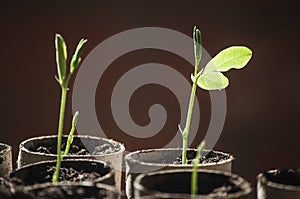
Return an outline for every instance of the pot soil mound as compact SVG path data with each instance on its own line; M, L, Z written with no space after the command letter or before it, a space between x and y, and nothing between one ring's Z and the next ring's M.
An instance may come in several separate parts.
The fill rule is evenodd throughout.
M59 181L62 182L66 181L71 182L75 182L90 181L90 182L94 181L98 178L103 176L107 173L103 172L104 173L93 172L84 172L81 170L77 170L71 167L66 168L62 167L60 170ZM52 182L52 177L55 171L55 166L48 166L46 170L38 172L30 176L30 178L26 178L25 182L21 179L14 177L13 176L10 180L13 184L18 185L33 185L37 183L43 183Z
M265 172L265 175L268 180L279 184L289 185L296 186L300 186L300 171L296 171L291 169L286 169L282 170L279 170L273 173L271 173Z
M73 142L70 147L69 154L70 155L102 155L114 153L119 151L120 149L116 147L115 148L112 144L106 143L105 143L101 145L95 146L90 149L87 149L80 139L76 138L74 138ZM29 150L33 151L34 152L38 152L48 154L57 154L57 143L56 141L54 142L44 143L38 146L32 146ZM67 140L64 136L63 140L62 149L64 152L66 145L66 140Z
M216 163L229 159L231 156L227 154L223 153L218 153L214 151L209 151L206 155L202 155L200 161L201 164L214 163ZM193 164L193 161L196 157L197 151L195 150L189 150L191 151L187 151L187 156L188 164ZM173 163L174 164L182 164L182 157L178 157Z

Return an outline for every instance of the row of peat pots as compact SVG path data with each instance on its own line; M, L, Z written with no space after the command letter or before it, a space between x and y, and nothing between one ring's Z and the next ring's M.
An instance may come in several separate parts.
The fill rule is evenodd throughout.
M53 184L51 180L56 167L56 152L57 136L46 136L29 139L21 143L17 163L17 169L13 171L12 166L12 152L11 147L5 144L0 144L0 199L52 199L113 198L134 198L138 199L165 198L202 198L255 198L255 194L258 199L295 199L300 198L300 170L271 170L258 175L257 194L247 181L235 174L231 173L232 162L234 158L228 154L215 151L204 151L198 171L198 195L192 197L190 193L192 166L192 160L196 157L196 151L190 148L187 153L189 164L181 165L181 149L155 149L138 151L130 153L125 156L126 170L126 195L121 191L123 163L125 148L121 143L109 139L87 136L75 136L69 154L63 159L60 171L59 183ZM63 143L66 142L67 137L63 137Z

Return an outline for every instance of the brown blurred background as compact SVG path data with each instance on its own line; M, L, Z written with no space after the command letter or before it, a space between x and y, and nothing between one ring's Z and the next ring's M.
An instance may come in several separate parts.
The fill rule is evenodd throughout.
M2 2L0 14L1 34L0 40L1 76L0 97L1 115L1 126L0 141L14 146L14 160L17 156L18 144L23 140L29 137L56 133L60 93L58 85L54 79L56 72L54 48L54 35L57 31L62 34L68 43L68 48L71 53L82 36L89 39L83 58L98 44L107 38L122 31L134 28L152 26L172 29L191 36L193 26L197 25L203 33L203 46L212 55L230 45L247 45L254 51L253 58L247 67L241 71L231 71L227 74L232 82L227 91L227 117L223 132L215 148L235 155L234 171L254 183L256 174L261 171L271 168L300 167L299 144L300 137L298 116L300 112L299 75L300 71L299 60L300 47L299 36L300 30L297 7L288 1L197 1L178 4L173 1L123 1L106 3L99 1L74 1L64 2L44 1ZM179 70L188 78L192 67L182 67L187 63L173 55L163 52L149 50L123 56L114 63L119 63L129 67L153 61L167 64ZM116 138L120 141L124 142L128 150L154 147L158 144L154 141L123 140ZM205 104L201 108L201 123L199 131L205 130L210 116ZM107 114L100 108L106 106L101 100L105 91L97 91L96 102L97 114ZM165 89L159 88L148 88L146 94L150 95L159 89L161 93L166 92L160 99L164 105L170 95ZM167 130L172 131L177 128L178 116L170 113L171 124ZM133 115L139 115L144 101L135 101L136 107L132 106ZM66 127L71 123L71 99L69 94ZM205 92L199 91L197 96L209 105L209 99ZM117 131L108 117L105 122L112 132ZM200 142L201 136L193 142L194 147ZM114 74L113 64L107 74ZM169 108L176 111L176 101L169 101L174 104L175 108ZM143 99L143 94L137 93L141 96L136 99ZM109 76L102 80L110 81ZM112 138L119 136L115 132Z

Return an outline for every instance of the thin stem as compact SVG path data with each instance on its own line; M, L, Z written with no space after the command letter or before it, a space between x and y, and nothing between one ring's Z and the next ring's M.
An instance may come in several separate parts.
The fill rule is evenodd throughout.
M190 127L192 115L193 108L194 102L197 86L196 81L194 81L190 98L188 110L186 124L182 135L183 139L183 143L182 160L182 164L187 164L187 156L186 158L187 148L188 138Z
M64 118L65 109L67 94L67 88L63 86L61 86L62 91L61 96L60 114L59 117L58 135L57 146L57 155L56 170L53 176L52 181L53 183L57 183L59 178L60 168L61 163L62 159L62 153L61 148L63 132Z
M205 141L202 141L198 147L197 150L197 154L195 160L194 158L193 169L191 180L191 190L192 198L194 198L198 193L198 167L200 162L201 154L203 150L205 145Z
M184 130L182 134L183 142L182 159L182 164L187 164L187 154L186 156L187 150L188 138L190 127L192 115L194 102L195 97L196 93L197 85L197 80L199 76L198 71L198 64L197 66L198 61L196 59L195 64L195 68L194 73L195 81L194 79L190 97L188 110L187 114L187 118ZM202 72L201 70L200 73Z

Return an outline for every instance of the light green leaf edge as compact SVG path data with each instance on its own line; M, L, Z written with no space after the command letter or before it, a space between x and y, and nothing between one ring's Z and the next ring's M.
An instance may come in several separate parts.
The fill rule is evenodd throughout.
M252 52L249 48L242 46L233 46L225 49L218 53L206 66L203 73L216 72L225 72L233 68L238 69L240 69L244 67L248 63L252 56Z
M70 72L73 73L77 68L81 60L81 57L80 57L82 53L83 49L83 48L85 45L87 41L86 39L81 39L77 46L77 47L73 56L72 56L70 68Z
M59 82L62 84L63 83L66 76L66 67L67 51L67 47L65 42L63 38L60 34L56 34L55 36L55 40L56 56L57 69Z
M199 77L197 81L197 85L201 88L205 90L220 90L225 88L229 85L229 81L227 77L220 72L210 72L212 73L203 74ZM191 77L192 81L195 81L195 79L193 75Z

